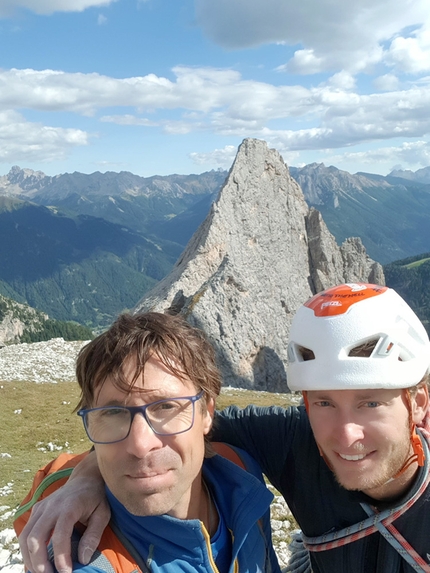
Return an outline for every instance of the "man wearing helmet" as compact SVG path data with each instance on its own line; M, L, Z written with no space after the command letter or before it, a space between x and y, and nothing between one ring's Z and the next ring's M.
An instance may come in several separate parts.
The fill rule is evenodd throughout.
M302 529L305 545L310 551L313 572L348 573L430 571L429 556L430 505L426 503L430 497L429 434L426 427L429 402L427 380L430 361L430 343L424 327L412 310L394 290L374 285L352 284L335 287L314 296L297 311L290 330L288 378L289 389L303 392L304 407L284 409L247 407L244 411L233 407L222 413L217 424L222 430L222 439L241 446L254 456L273 485L281 491Z
M314 436L321 453L340 485L349 490L360 490L375 499L391 499L405 491L416 472L416 464L423 466L423 446L415 431L416 424L421 423L428 406L428 390L425 381L430 358L430 350L426 331L414 313L394 291L385 287L353 284L335 287L317 295L299 309L291 328L289 348L289 382L292 389L302 391ZM407 411L408 416L403 425L401 421Z
M385 287L365 284L339 285L316 295L297 311L290 330L288 378L289 389L303 392L304 406L287 408L230 407L218 414L215 437L247 450L255 458L270 481L284 496L303 533L303 541L310 554L310 561L303 555L291 565L290 571L321 573L405 573L415 571L430 571L430 467L428 414L429 398L427 383L430 360L430 343L424 327L411 309L396 292Z

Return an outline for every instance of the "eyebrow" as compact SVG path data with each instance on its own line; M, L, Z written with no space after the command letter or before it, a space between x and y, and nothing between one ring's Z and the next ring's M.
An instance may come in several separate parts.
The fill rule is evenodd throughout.
M356 395L355 398L358 400L374 400L381 399L383 395L375 395L374 393L370 393L366 392L368 393L361 393ZM321 400L328 400L326 401L334 400L332 399L334 398L327 394L316 394L314 399Z
M178 396L173 396L169 393L163 391L155 390L148 390L147 392L152 394L146 404L142 404L142 406L156 402L162 400L173 400L177 398L181 398L185 396L185 393ZM123 407L127 407L128 403L128 398L130 398L131 394L127 394L123 400L114 399L107 402L102 405L94 406L95 407L105 407L114 406ZM136 392L136 394L142 394L145 392ZM191 395L190 393L186 396Z

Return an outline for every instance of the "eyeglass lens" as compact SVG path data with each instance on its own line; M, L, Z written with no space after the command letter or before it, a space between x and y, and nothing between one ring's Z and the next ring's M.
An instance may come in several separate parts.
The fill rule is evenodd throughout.
M190 429L193 425L194 411L194 402L186 398L179 398L159 401L140 409L121 407L113 407L99 408L88 411L85 415L85 424L89 438L94 442L105 443L120 441L126 438L130 430L135 413L143 413L147 422L155 433L165 435L181 433Z

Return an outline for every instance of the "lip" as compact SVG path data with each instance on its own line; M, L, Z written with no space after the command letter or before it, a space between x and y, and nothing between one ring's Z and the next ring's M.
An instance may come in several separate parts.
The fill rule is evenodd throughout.
M170 470L166 470L162 471L154 471L141 473L125 474L126 481L131 490L135 490L139 492L143 495L153 494L158 492L159 493L172 485L173 481L173 477Z
M338 452L336 454L338 459L339 459L344 462L357 463L367 459L375 452L362 453L346 454Z
M366 454L360 454L350 455L342 454L338 454L343 460L348 461L360 461L366 457Z
M142 480L151 479L159 477L164 476L168 473L169 470L163 470L161 471L149 471L140 473L132 474L126 474L126 477L135 480Z

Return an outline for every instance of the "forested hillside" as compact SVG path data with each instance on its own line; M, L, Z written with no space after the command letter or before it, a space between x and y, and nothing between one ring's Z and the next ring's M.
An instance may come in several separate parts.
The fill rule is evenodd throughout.
M430 251L423 254L397 261L384 266L384 271L387 285L393 288L400 293L417 313L423 322L430 335Z
M156 243L126 228L99 218L83 215L69 217L56 209L39 206L15 199L0 197L0 294L6 296L44 312L51 318L64 321L73 320L92 328L108 326L119 312L133 307L140 297L168 272L183 248L178 245L161 240Z
M26 343L46 341L55 338L62 338L67 341L86 340L91 339L93 335L90 329L80 324L70 321L59 321L51 319L44 313L6 297L0 295L0 347L11 344L28 342Z

